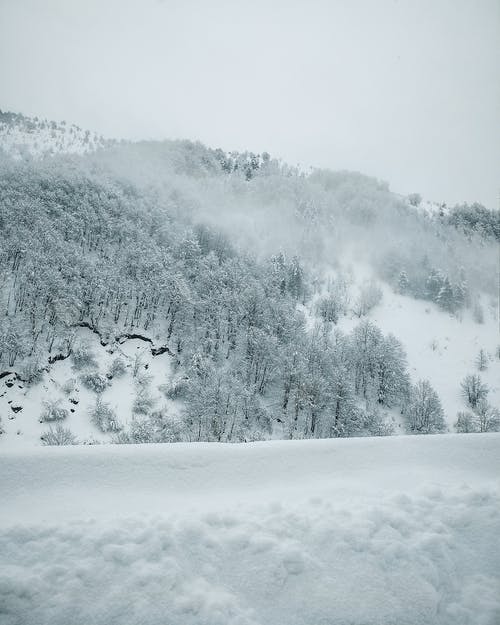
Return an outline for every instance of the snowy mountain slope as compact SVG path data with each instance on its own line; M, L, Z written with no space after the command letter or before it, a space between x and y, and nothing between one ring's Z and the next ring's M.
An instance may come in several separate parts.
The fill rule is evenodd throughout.
M196 444L46 448L27 453L10 451L0 455L2 512L0 518L0 623L11 624L115 623L189 625L308 625L314 624L495 625L500 615L500 555L496 544L500 525L500 434L274 442L239 445Z
M37 118L30 118L19 114L9 113L0 112L0 148L13 158L19 159L27 155L34 157L38 157L60 153L77 154L84 154L105 146L106 142L103 137L72 124L67 124L63 121L59 123Z
M500 359L496 354L500 341L495 310L488 311L482 324L475 322L468 310L459 316L450 315L433 304L395 293L383 286L384 297L381 303L371 312L370 317L385 332L392 332L403 344L408 356L410 374L415 382L419 379L428 378L438 393L444 409L448 424L451 429L456 419L456 413L468 409L461 394L460 382L469 374L479 374L489 388L488 401L495 407L500 408ZM485 371L479 372L476 363L480 349L484 349L488 356L488 365Z
M486 313L483 325L476 323L467 311L461 316L453 316L441 310L434 304L395 293L385 285L381 285L383 300L366 316L386 334L392 333L401 341L408 356L409 370L413 383L424 378L429 379L439 394L449 431L453 431L458 412L468 409L461 394L460 383L469 373L478 373L475 361L480 349L484 349L489 357L488 368L479 374L489 388L488 401L495 407L500 407L500 359L494 354L500 342L493 310ZM70 358L53 364L40 382L30 386L18 380L12 375L0 379L0 415L4 432L0 437L0 449L41 445L40 437L52 424L38 422L45 402L55 400L71 411L63 423L77 438L79 442L109 442L113 435L101 432L91 423L89 412L95 402L96 394L78 382L79 372L74 367ZM132 371L135 360L139 356L141 373L148 377L155 408L164 408L174 417L178 414L180 403L167 399L159 387L173 381L171 357L167 354L152 357L148 344L137 339L126 341L113 352L101 346L95 334L84 328L79 330L79 340L88 345L97 356L99 372L104 375L115 357L122 357L128 365L125 376L111 380L102 397L116 413L120 422L126 427L130 424L138 385ZM340 319L338 327L347 333L361 321L353 314ZM71 379L76 380L78 405L71 403L72 396L64 392L64 385ZM353 272L362 281L369 273L366 267L360 266ZM315 322L314 301L307 310L310 328ZM395 414L397 435L405 432L400 418ZM15 407L23 407L19 412L14 412Z
M461 393L460 383L468 374L478 374L489 389L488 400L493 406L500 409L500 360L498 353L500 338L496 305L487 295L482 294L482 306L485 311L483 323L476 323L469 309L453 315L441 309L435 303L399 294L383 283L379 282L371 269L362 263L351 260L342 273L351 276L348 297L352 308L361 289L365 284L375 284L381 292L381 301L361 319L350 308L345 316L340 316L337 327L344 333L350 332L365 318L376 324L384 334L392 333L402 344L407 355L410 376L414 384L421 379L429 379L439 395L449 430L453 431L458 412L468 409ZM315 310L317 301L328 292L323 288L316 294L311 303L301 308L306 316L309 331L320 320ZM487 354L487 369L479 372L476 361L481 348ZM334 281L339 277L339 270L325 268L325 282ZM401 433L401 425L395 431Z
M80 443L109 442L113 434L101 432L92 422L89 413L96 400L96 393L82 385L81 376L85 371L76 369L70 358L54 362L36 384L29 385L16 378L15 373L3 377L0 381L0 415L4 432L0 437L0 445L3 449L40 445L42 434L57 424L39 421L46 402L59 402L60 407L68 410L68 416L63 422L64 426L70 429ZM108 380L108 387L102 392L101 397L117 415L120 423L126 427L132 417L133 404L137 394L138 379L150 390L154 408L165 408L174 416L177 408L174 402L166 398L158 388L172 379L170 356L166 353L153 357L148 343L138 339L127 340L112 349L101 345L96 335L85 328L81 328L76 339L89 348L96 357L98 367L94 370L105 376L115 358L121 358L125 364L124 375ZM65 385L74 381L74 389L69 393L65 391ZM134 367L138 370L134 376Z
M122 143L83 158L3 160L0 181L1 274L0 373L0 391L1 445L38 444L48 425L37 423L47 401L70 411L62 422L80 442L109 441L112 435L96 431L88 415L99 391L123 425L129 424L138 389L129 365L121 378L104 379L103 388L88 390L70 359L54 363L32 388L20 382L31 378L24 371L44 368L55 352L70 356L74 331L82 324L104 337L134 332L149 333L174 354L185 410L182 414L180 440L239 440L387 434L391 429L424 432L445 430L439 404L440 396L449 430L464 406L459 387L465 375L476 371L475 360L480 348L486 352L487 369L480 374L490 387L487 410L494 411L499 403L496 321L489 301L494 293L497 256L490 236L483 230L471 234L407 208L415 204L391 193L387 185L357 173L318 171L306 176L266 155L232 154L183 141ZM324 318L323 336L304 330L302 312L308 316L310 330L320 318L316 305L323 267L343 270L350 291L336 320ZM412 425L407 412L418 392L408 386L408 373L414 382L425 377L436 391L436 422ZM159 385L172 382L168 355L145 362L154 372L151 388L155 409L166 405L174 418L178 406L169 403ZM45 122L3 113L6 128L41 137L47 128ZM354 310L364 283L379 282L383 299L373 310ZM91 375L106 376L113 358L93 334L96 358ZM377 323L368 330L374 341L365 349L352 330L365 320ZM333 325L349 333L343 346L334 344ZM485 316L482 325L471 321L470 304L476 317ZM473 308L480 295L483 308ZM392 291L411 293L415 300ZM78 388L67 390L73 378ZM262 248L255 240L265 238Z

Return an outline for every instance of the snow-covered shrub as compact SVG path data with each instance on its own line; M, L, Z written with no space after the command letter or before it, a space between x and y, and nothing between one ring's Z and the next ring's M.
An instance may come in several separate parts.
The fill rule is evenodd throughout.
M145 371L140 371L136 377L135 380L137 387L148 387L151 383L153 379L153 376L152 376Z
M154 407L155 401L150 392L148 385L138 385L137 392L133 405L133 412L136 414L148 414L152 409Z
M394 423L388 421L386 415L377 410L369 411L363 416L363 432L368 436L391 436L394 432Z
M127 367L125 361L120 357L116 357L112 362L109 368L108 372L108 376L112 377L116 377L118 378L123 376L126 372Z
M19 372L19 378L28 384L33 384L40 381L43 375L43 368L40 364L38 357L28 359L25 363L21 368Z
M465 411L457 412L457 420L454 425L455 429L458 433L473 433L478 431L477 424L477 417L473 413Z
M109 383L108 379L103 375L97 372L85 373L79 377L83 385L90 390L96 393L102 393L107 387Z
M84 368L93 368L97 367L97 363L95 355L89 346L85 344L81 344L73 350L71 357L72 362L75 369L80 370Z
M370 283L370 284L363 286L358 297L353 306L353 311L356 316L361 317L367 314L377 305L382 301L383 294L380 288L374 283Z
M64 428L61 424L57 424L55 428L51 428L43 433L40 437L43 445L73 445L78 444L76 436L72 433L70 429Z
M77 384L77 382L75 378L70 378L62 385L61 389L65 395L70 395L75 391Z
M181 429L179 424L168 415L165 409L156 411L145 417L138 417L134 416L127 431L121 432L115 436L114 442L119 443L131 443L135 444L146 443L169 443L181 441Z
M67 418L69 414L68 410L60 406L62 400L46 400L44 403L44 409L42 413L40 418L40 422L50 422L63 420Z
M344 309L343 304L339 297L333 293L320 299L316 305L316 314L323 319L324 323L332 323L337 324L340 316L344 313Z
M92 436L89 437L81 441L81 444L84 445L100 445L101 443L102 442Z
M140 352L135 354L132 365L132 373L134 378L137 377L143 366L144 361L144 357L142 352Z
M180 376L175 378L174 378L170 384L164 384L159 387L159 390L169 399L174 399L185 398L189 384L189 378L186 376Z
M115 413L108 403L104 402L101 397L98 396L94 405L89 411L89 415L93 424L101 431L105 433L110 432L117 432L121 430L123 426L118 421Z
M475 414L477 419L478 429L479 432L495 432L500 430L500 411L497 409L492 407L485 399L481 399L476 407Z
M5 431L2 425L2 420L0 416L0 435L2 435Z
M455 424L456 431L460 433L489 432L495 432L500 430L500 411L494 408L483 398L478 404L474 412L459 412L457 415L457 420Z

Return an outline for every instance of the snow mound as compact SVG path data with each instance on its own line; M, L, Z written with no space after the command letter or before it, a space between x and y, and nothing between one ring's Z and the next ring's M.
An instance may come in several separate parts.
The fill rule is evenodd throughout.
M497 546L500 529L500 434L277 442L240 445L192 444L104 447L41 448L29 453L9 452L0 457L2 513L0 517L0 623L7 625L111 624L228 625L394 624L403 625L495 625L500 619L500 554Z

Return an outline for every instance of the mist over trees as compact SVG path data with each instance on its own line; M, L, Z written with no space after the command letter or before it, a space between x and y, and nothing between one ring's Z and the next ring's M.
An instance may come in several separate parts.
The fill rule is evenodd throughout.
M408 431L418 433L441 432L444 426L439 399L427 381L411 386L405 352L396 337L384 334L365 317L383 295L374 282L363 285L357 298L351 298L348 277L339 270L326 286L318 268L324 263L334 266L354 255L378 268L379 276L400 293L431 300L451 314L470 306L473 288L492 289L488 276L477 271L477 256L486 264L494 262L493 248L481 233L463 235L455 228L416 213L382 183L359 174L318 170L307 175L264 154L228 153L187 142L116 144L82 157L62 155L48 159L0 160L0 361L2 368L15 368L33 376L50 362L71 356L76 369L81 364L80 382L98 395L90 417L102 431L116 432L117 442L155 442L179 440L242 441L278 436L292 438L389 434L393 426L387 412L403 412ZM80 352L74 337L81 326L94 331L104 346L124 336L139 335L172 355L175 378L163 391L183 404L182 423L175 423L150 403L139 382L132 426L124 432L118 418L99 397L110 379L84 370L93 355ZM352 331L344 334L335 325L348 313L360 319ZM312 307L317 318L312 328L306 321L302 305ZM47 439L72 441L60 428L47 433ZM59 419L56 406L45 412L45 421ZM110 375L120 375L123 363Z

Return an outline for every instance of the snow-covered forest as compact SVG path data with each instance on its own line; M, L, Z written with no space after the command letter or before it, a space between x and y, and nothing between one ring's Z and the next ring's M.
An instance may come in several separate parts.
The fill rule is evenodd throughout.
M497 0L324 0L283 2L224 0L0 0L0 625L500 625L500 328L499 81L500 6Z
M264 154L228 153L186 141L87 143L88 150L71 149L73 132L64 125L2 113L2 154L0 162L0 309L1 445L28 443L217 441L221 442L445 432L485 432L499 429L500 367L497 297L498 214L479 206L435 206L429 211L417 193L404 198L391 192L387 184L353 172L302 171ZM431 328L417 338L426 348L410 355L414 324ZM445 386L432 376L436 368L449 367ZM409 327L398 325L398 309L404 308ZM119 401L127 387L128 402Z

